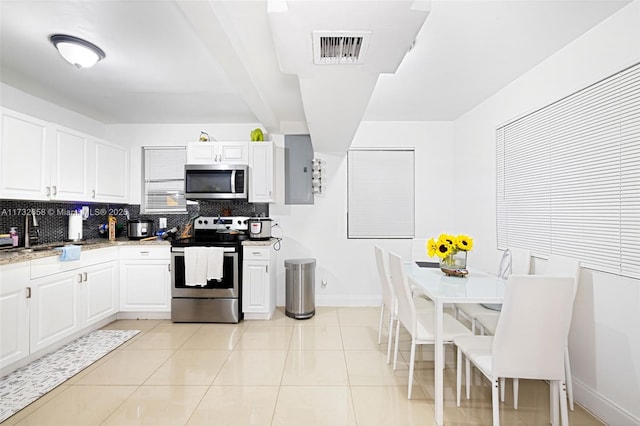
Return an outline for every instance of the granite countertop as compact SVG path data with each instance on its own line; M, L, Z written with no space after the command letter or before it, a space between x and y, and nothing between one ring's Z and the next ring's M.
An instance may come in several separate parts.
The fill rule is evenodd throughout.
M109 247L113 247L131 245L170 245L169 241L156 239L148 241L130 240L125 237L121 237L112 242L106 239L95 239L85 240L78 243L66 242L49 243L35 246L28 249L21 248L0 249L0 265L22 262L49 256L56 256L60 255L60 251L54 249L65 245L76 244L81 245L82 250L89 250Z
M277 238L271 238L267 240L246 240L242 242L243 247L244 246L268 246L273 244L280 239Z

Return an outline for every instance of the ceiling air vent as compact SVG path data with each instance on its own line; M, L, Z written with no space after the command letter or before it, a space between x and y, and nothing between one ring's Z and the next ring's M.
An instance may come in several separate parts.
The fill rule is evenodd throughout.
M370 32L322 31L313 31L314 59L314 64L344 65L359 64L363 63L369 42Z

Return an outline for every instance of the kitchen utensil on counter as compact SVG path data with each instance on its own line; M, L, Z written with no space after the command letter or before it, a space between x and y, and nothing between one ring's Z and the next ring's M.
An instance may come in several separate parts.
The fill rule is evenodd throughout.
M249 218L248 221L249 232L249 236L251 240L267 240L271 238L272 218Z
M132 219L127 222L127 234L130 239L140 239L148 237L153 236L153 221L149 219Z
M108 238L108 225L106 224L100 224L98 227L100 237L104 238ZM122 236L123 233L125 229L125 225L118 223L116 223L115 228L115 234L116 238Z

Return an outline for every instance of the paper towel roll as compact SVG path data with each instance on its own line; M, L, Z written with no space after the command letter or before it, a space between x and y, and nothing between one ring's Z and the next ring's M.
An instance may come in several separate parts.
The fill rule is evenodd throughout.
M79 212L75 212L69 215L68 234L68 240L75 241L82 240L83 236L82 221L82 214Z

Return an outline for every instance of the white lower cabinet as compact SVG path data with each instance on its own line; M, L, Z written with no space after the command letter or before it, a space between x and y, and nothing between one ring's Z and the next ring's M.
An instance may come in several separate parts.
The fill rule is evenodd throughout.
M37 351L73 333L79 329L79 287L80 283L75 272L67 272L37 279L32 281L31 286L32 291L31 310L30 343L31 351Z
M116 248L104 248L82 252L80 261L61 262L58 256L52 256L0 266L0 368L3 375L25 363L43 354L49 348L53 348L96 326L99 322L117 314L118 310L118 265Z
M46 347L74 333L118 312L117 262L113 260L97 264L79 264L77 268L56 274L35 279L31 281L30 351L33 352Z
M244 315L244 319L263 319L267 320L271 318L275 310L276 296L275 268L276 264L276 254L271 246L255 246L245 245L243 248L243 269L242 286L243 290L242 299L242 308Z
M22 263L4 265L0 266L0 368L7 366L29 355L29 308L28 304L30 271L29 262L20 262Z
M133 247L120 247L120 312L170 312L171 308L170 257L170 248L166 246L137 246Z

